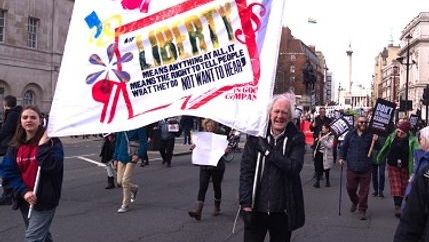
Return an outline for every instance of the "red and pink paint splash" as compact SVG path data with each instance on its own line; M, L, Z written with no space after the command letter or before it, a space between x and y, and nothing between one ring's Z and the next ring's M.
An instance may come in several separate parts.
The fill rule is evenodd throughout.
M141 11L139 12L147 13L148 11L149 5L151 1L152 0L123 0L121 1L122 7L126 10L133 10L138 9Z

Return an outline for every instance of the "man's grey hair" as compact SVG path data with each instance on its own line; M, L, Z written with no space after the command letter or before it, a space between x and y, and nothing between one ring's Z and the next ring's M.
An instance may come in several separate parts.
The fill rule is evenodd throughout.
M427 127L422 128L419 132L420 138L421 139L426 139L424 140L429 141L429 126Z
M282 100L287 100L289 104L289 110L290 118L292 121L295 117L296 116L295 111L295 105L296 101L295 94L292 92L286 92L286 93L275 95L268 106L268 114L270 115L271 112L274 104L277 100L284 99Z

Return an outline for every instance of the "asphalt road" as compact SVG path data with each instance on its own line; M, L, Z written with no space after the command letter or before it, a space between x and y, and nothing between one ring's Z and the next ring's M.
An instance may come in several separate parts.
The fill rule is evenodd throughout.
M174 156L171 168L163 167L156 153L151 154L151 165L143 168L137 166L132 180L141 187L136 202L131 205L131 210L123 215L115 213L121 203L122 193L121 189L105 190L106 176L105 169L87 159L98 161L98 155L101 144L97 141L87 141L77 140L72 144L65 144L65 170L61 203L57 210L51 229L55 241L103 241L194 242L211 242L242 241L243 223L238 221L235 234L231 234L238 205L238 185L240 154L227 166L223 186L222 216L214 217L210 215L213 209L213 192L211 186L207 194L202 221L198 222L188 217L187 210L192 207L197 195L199 169L191 164L190 155ZM298 242L324 241L328 242L335 241L359 242L368 241L391 241L398 221L393 215L393 201L389 195L384 199L370 197L369 204L369 221L360 221L357 216L348 212L350 203L343 189L342 216L338 215L339 168L335 168L332 175L332 188L313 189L311 180L313 169L311 155L307 153L302 178L304 187L306 214L306 225L293 233L293 241ZM0 241L10 242L23 241L24 226L20 213L5 206L0 206Z

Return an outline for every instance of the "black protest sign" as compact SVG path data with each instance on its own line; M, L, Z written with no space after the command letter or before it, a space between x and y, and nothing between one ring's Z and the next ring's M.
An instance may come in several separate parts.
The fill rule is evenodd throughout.
M353 127L354 125L354 116L352 115L344 115L343 117L346 121L347 119L348 124Z
M338 137L345 133L346 132L352 127L344 117L340 117L333 121L330 125L331 131L334 135Z
M396 104L383 99L378 98L375 106L373 110L374 110L372 119L371 119L369 127L372 132L379 135L384 136L388 135L389 131L389 124L393 121L394 115L394 111L396 107Z
M409 118L409 121L412 128L415 128L417 124L419 117L418 115L412 114L411 114Z

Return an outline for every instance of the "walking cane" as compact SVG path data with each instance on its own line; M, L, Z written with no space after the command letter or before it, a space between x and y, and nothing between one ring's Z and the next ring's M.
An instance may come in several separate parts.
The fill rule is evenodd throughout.
M340 184L339 199L339 208L338 215L341 216L341 211L342 195L342 188L343 172L343 164L341 165L340 174Z
M34 193L37 197L36 193L37 195L38 185L40 180L41 170L41 166L38 166L36 178L35 183L34 189ZM34 206L35 205L31 204L29 209L27 218L30 219L31 217Z

